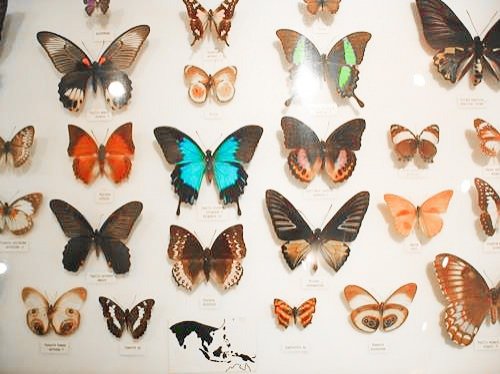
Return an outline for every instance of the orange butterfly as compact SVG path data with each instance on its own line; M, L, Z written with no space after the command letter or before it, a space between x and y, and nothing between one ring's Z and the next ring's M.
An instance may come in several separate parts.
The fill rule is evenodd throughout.
M184 70L185 77L189 84L189 96L192 101L198 104L205 102L210 91L220 103L224 103L229 101L234 97L235 89L234 84L236 79L237 71L236 66L228 66L216 72L214 75L208 74L202 69L196 66L191 65L187 65Z
M440 232L443 226L443 222L439 214L446 212L451 198L453 194L453 190L445 190L427 199L421 206L416 207L410 202L404 198L393 194L385 194L384 199L394 219L394 225L397 232L404 236L408 236L415 225L417 221L421 230L427 237L432 238Z
M465 346L471 344L481 325L487 314L489 314L491 319L491 323L495 324L498 319L500 311L500 284L490 290L484 279L474 267L458 257L451 254L444 253L436 256L434 263L435 272L442 292L449 303L446 308L443 322L451 340L457 344Z
M68 155L74 158L73 163L73 170L76 178L81 180L87 184L91 183L97 175L106 175L116 183L119 183L128 177L131 169L131 158L134 154L135 148L132 138L132 123L129 122L118 127L110 136L105 146L101 144L98 146L92 137L82 129L74 125L68 125L69 137Z
M341 0L304 0L304 3L306 3L306 8L309 13L313 15L317 14L319 10L323 11L327 11L331 14L333 14L337 12L338 11Z
M308 326L312 321L313 314L315 311L316 302L316 298L311 298L307 300L302 304L298 307L290 307L285 301L276 298L274 301L274 312L276 316L278 323L286 329L290 324L293 319L295 324L300 324L304 328Z
M495 157L497 156L500 146L500 134L494 126L482 119L478 118L474 120L474 125L478 138L479 138L481 150L486 156Z

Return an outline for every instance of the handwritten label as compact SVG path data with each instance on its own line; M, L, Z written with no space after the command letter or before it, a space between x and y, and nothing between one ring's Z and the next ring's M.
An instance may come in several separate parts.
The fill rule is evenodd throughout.
M284 353L307 353L308 351L308 346L304 344L283 344L282 349Z
M474 344L475 350L480 351L493 351L500 350L500 338L498 337L484 338L481 339L476 337L475 341L474 339Z
M322 22L315 22L313 25L313 31L314 33L319 35L322 34L328 34L330 31L326 24Z
M140 356L144 355L146 350L144 345L140 343L121 343L120 346L120 355L127 356Z
M406 248L407 252L412 253L419 253L422 251L422 247L421 243L416 240L412 240L406 243Z
M325 287L325 282L323 278L317 277L308 277L303 279L302 284L303 282L303 288L309 290L317 290L324 289Z
M213 297L202 297L199 301L200 310L201 309L207 310L211 310L218 309L219 305L219 302L217 298Z
M429 176L428 175L429 173L427 169L421 169L412 164L408 164L407 166L401 169L399 169L398 173L400 178L413 179L422 179Z
M304 194L304 198L310 200L331 200L333 196L332 192L333 191L328 188L316 188L312 187L310 188L306 188L303 193Z
M60 341L42 341L44 342L40 342L40 352L43 354L68 354L69 352L70 347L69 343Z
M202 221L224 221L229 219L230 210L225 209L219 205L214 206L206 205L201 205L198 209L198 219Z
M379 354L382 353L387 353L389 352L389 348L385 342L378 341L376 342L371 342L368 347L369 352L371 353L375 353Z
M0 252L27 252L29 249L29 242L26 240L21 240L18 239L14 240L0 240Z
M331 104L316 104L310 106L309 109L312 115L319 117L327 117L332 116L335 114L336 110L336 106L335 106Z
M220 110L214 109L210 109L206 111L205 111L204 115L205 119L210 120L218 120L222 118L222 114L221 114Z
M95 198L96 203L103 204L108 204L113 202L114 200L114 191L106 189L105 189L97 191Z
M487 101L485 98L477 97L469 97L463 96L465 97L458 97L457 100L457 104L458 108L463 109L485 109L487 105Z
M500 177L500 166L488 166L484 167L484 173L486 176L487 177L496 178Z
M488 238L484 243L483 248L484 252L491 253L500 253L500 240L498 235L496 235L492 237L488 237Z
M87 273L86 276L87 283L94 284L105 284L114 283L116 280L115 274L110 272L107 272L103 273Z
M223 54L220 50L216 49L209 49L211 50L207 50L204 55L204 60L208 62L212 61L218 61L223 59Z
M104 108L98 109L100 108L93 108L88 111L86 116L88 121L99 122L103 122L110 121L112 118L112 112Z
M96 30L94 33L94 41L97 42L111 42L113 39L113 35L112 37L111 31L105 30Z

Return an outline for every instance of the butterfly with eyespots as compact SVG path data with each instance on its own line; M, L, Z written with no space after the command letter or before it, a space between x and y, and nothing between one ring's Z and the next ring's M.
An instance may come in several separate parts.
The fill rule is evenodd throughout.
M191 100L198 104L204 103L207 99L209 93L211 92L218 102L225 103L229 101L234 97L235 91L234 85L236 80L237 70L235 66L228 66L219 70L212 75L207 73L202 69L196 66L189 65L185 67L184 72L185 77L189 85L189 89L188 93Z

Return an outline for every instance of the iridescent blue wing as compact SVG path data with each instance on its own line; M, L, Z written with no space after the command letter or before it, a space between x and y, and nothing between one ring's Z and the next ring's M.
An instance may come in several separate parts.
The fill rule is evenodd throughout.
M252 158L256 147L261 137L263 131L262 127L254 125L250 125L241 128L228 136L218 147L214 153L213 171L215 182L219 191L220 197L224 204L236 202L238 206L238 214L241 215L238 199L244 192L244 188L247 183L248 176L241 163L248 163Z
M196 200L206 168L205 154L196 143L196 142L183 132L171 127L159 127L154 130L155 136L162 150L167 162L176 166L171 174L171 182L174 186L175 190L179 197L179 203L176 214L180 215L180 203L183 202L193 205Z

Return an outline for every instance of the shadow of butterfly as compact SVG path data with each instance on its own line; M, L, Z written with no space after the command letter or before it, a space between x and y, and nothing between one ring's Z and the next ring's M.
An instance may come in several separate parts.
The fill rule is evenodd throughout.
M441 0L416 0L417 7L422 23L424 37L429 45L438 52L433 59L434 64L443 78L454 83L462 78L468 70L472 70L473 85L478 85L482 81L484 65L494 75L496 79L500 81L500 20L498 20L486 34L482 41L479 35L473 38L468 30L451 9Z
M288 156L288 166L293 176L303 182L309 182L323 169L325 170L332 182L342 182L348 179L352 174L356 165L356 156L354 151L359 150L361 146L361 137L365 128L365 121L362 119L355 119L345 123L332 132L326 141L320 141L315 132L302 122L292 117L283 117L281 121L281 125L284 134L285 146L290 152Z
M37 211L42 201L43 195L40 193L32 193L21 197L10 203L0 201L0 234L7 228L13 235L21 235L25 234L31 230L33 226L33 216Z
M103 315L106 321L109 332L118 338L120 338L125 330L128 330L134 339L139 339L146 331L148 322L151 317L152 308L156 302L152 299L146 299L135 305L131 310L127 309L123 310L116 302L106 297L101 296L99 299L99 303L101 304Z
M312 230L297 210L285 197L273 190L266 190L266 205L272 221L274 230L279 239L286 242L281 246L283 255L290 269L294 270L307 256L317 243L325 260L331 268L337 271L342 267L349 255L350 250L347 243L354 241L357 236L369 204L369 193L365 191L356 194L344 204L323 229ZM317 270L317 264L313 265L313 271Z
M243 274L243 270L241 262L246 254L246 247L244 242L242 225L235 225L228 228L218 235L211 248L204 249L196 237L189 231L179 226L170 225L170 240L168 248L168 257L175 262L172 269L172 274L174 279L178 285L183 287L190 291L203 280L207 283L211 279L219 286L224 289L228 289L238 284Z
M434 263L435 272L441 291L449 303L444 312L443 324L450 338L454 343L464 346L471 344L485 318L489 313L493 326L497 321L500 314L500 283L491 290L484 279L474 267L459 257L447 253L437 254Z
M100 10L102 14L106 14L109 8L110 2L110 0L83 0L83 2L86 6L85 5L85 10L88 16L92 15L96 9Z
M297 325L299 325L303 328L307 327L312 321L313 315L315 312L316 302L316 298L311 298L307 300L298 307L292 307L284 301L280 299L276 298L273 303L274 307L274 312L277 321L279 325L286 329L292 322Z
M192 101L198 104L204 103L207 99L209 92L216 98L218 102L223 103L229 102L233 98L235 93L235 89L234 85L236 80L237 70L235 66L228 66L219 70L213 75L207 73L202 69L196 66L191 65L187 65L184 70L184 74L189 86L188 95Z
M292 65L290 72L291 77L294 82L302 76L315 77L320 79L321 77L342 97L354 97L360 107L364 107L364 103L356 96L354 91L357 86L359 72L357 66L362 62L366 45L371 38L371 34L367 32L358 32L350 34L344 37L333 46L328 55L321 54L313 43L303 35L295 31L286 29L279 29L276 33L282 45L285 57L288 63ZM291 98L286 101L284 105L289 106L294 97L295 91Z
M219 6L213 10L211 9L207 10L196 0L183 0L186 7L187 15L189 19L189 23L193 37L192 46L199 40L203 38L207 29L211 32L213 27L218 40L223 41L228 47L229 45L227 39L236 5L239 0L223 0Z
M125 204L112 213L102 225L100 229L94 230L82 214L72 206L66 202L61 200L50 200L50 207L57 219L65 235L70 238L64 249L62 263L67 271L77 272L84 263L92 246L95 246L97 257L101 249L108 265L117 274L128 273L130 266L130 258L129 249L122 241L127 239L131 231L134 224L141 213L143 206L141 202L133 201Z
M131 97L132 85L128 75L121 70L129 68L135 60L139 51L151 31L148 25L140 25L127 30L115 39L106 49L97 61L92 62L90 58L77 46L70 40L52 32L44 31L37 33L37 39L48 55L57 70L64 75L59 84L59 98L65 108L71 111L79 111L84 103L88 81L90 81L95 94L99 85L103 88L105 100L113 110L120 109L128 104Z
M395 291L382 303L378 302L368 291L356 285L347 285L344 290L344 295L352 311L350 317L353 324L356 328L362 331L371 333L376 331L380 327L383 331L388 332L396 329L404 323L408 316L409 312L408 308L413 300L417 290L417 286L414 282L402 286Z
M394 149L400 161L403 160L408 161L418 153L424 162L432 163L433 159L437 152L437 145L439 141L439 127L435 124L428 126L421 131L419 135L415 135L412 131L401 125L393 124L390 128L390 134Z
M478 138L480 143L480 148L483 154L490 157L497 157L500 147L500 133L493 125L482 119L476 118L474 121L474 125L476 132Z
M337 13L341 0L302 0L306 4L306 8L309 13L315 16L319 11L328 12L331 14Z
M132 138L132 123L129 122L118 127L109 137L105 145L98 145L95 141L87 132L75 125L68 125L69 140L68 155L73 158L73 169L75 177L88 184L94 181L97 176L101 175L105 175L115 183L119 183L128 178L132 165L131 160L135 151L135 147Z
M48 300L40 292L33 288L29 287L25 287L22 291L21 296L24 303L28 310L26 316L26 322L31 331L37 335L46 335L52 327L56 334L64 336L74 333L78 328L80 324L80 313L79 311L86 299L87 295L86 289L81 287L71 289L60 296L53 304L49 304Z
M5 157L5 163L7 163L10 155L13 165L15 168L22 166L29 158L31 150L34 140L35 130L33 126L27 126L22 129L14 135L10 141L6 141L0 137L0 158Z
M478 196L478 205L481 211L480 222L484 232L488 236L493 236L496 232L498 226L498 222L500 214L500 197L494 188L488 183L482 179L475 177L474 182Z

